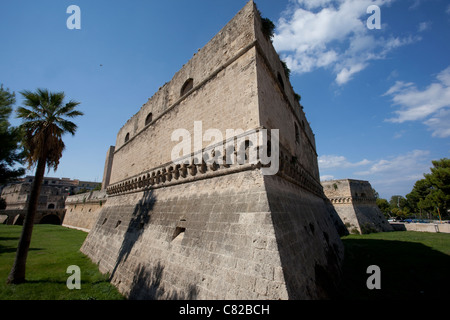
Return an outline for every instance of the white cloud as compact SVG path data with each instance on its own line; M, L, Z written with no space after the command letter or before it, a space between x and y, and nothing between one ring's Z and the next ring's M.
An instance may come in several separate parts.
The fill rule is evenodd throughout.
M345 156L331 155L326 155L319 157L319 164L321 175L321 181L330 180L337 178L341 179L355 179L368 180L377 191L384 197L388 198L395 194L400 194L405 195L411 191L415 182L423 178L423 174L428 172L431 165L430 152L426 150L414 150L400 155L391 156L380 159L372 160L365 159L358 162L349 162Z
M425 172L417 172L416 168L423 168L423 164L422 161L428 157L430 152L422 150L415 150L404 155L400 155L390 159L382 159L375 162L371 165L369 169L365 171L357 172L354 174L366 176L367 175L383 174L384 175L394 175L399 176L408 180L413 177L415 178L419 175L423 174Z
M431 22L423 22L419 24L418 31L421 32L425 31L431 28Z
M334 2L331 0L298 0L298 2L301 6L302 5L308 9L315 9L331 3Z
M318 163L320 168L323 169L334 169L339 168L341 169L361 166L366 165L370 163L370 161L365 159L359 162L353 163L349 162L344 156L330 155L323 155L318 158Z
M426 121L425 122L426 126L427 124L433 132L432 136L434 137L438 137L443 138L450 137L450 109L445 109L447 110L440 110L437 114Z
M366 171L360 172L356 172L355 175L369 180L374 188L384 197L389 199L389 197L395 194L405 195L411 191L416 181L422 179L424 173L428 173L431 166L430 152L425 150L415 150L410 152L385 159L378 160Z
M380 6L387 5L394 0L297 0L292 8L286 11L278 23L277 33L274 38L274 45L293 72L300 73L310 72L318 68L329 68L336 76L336 83L342 85L348 82L358 73L365 69L371 60L384 59L388 53L396 48L418 41L420 37L411 37L401 38L390 35L386 38L380 37L380 30L368 30L366 23L369 16L366 9L373 4Z
M351 80L354 74L357 73L366 68L367 64L366 64L358 63L360 64L356 64L352 65L348 70L345 66L337 75L336 78L336 82L340 85L344 84Z
M323 181L334 180L334 176L332 175L323 175L325 176L320 176L320 181Z
M422 120L433 132L433 137L450 137L450 123L449 119L450 95L450 66L438 74L435 81L422 90L418 89L414 83L406 83L398 81L383 95L387 96L391 96L393 104L400 107L399 109L394 112L395 116L386 120L395 123L402 123L408 121L417 121Z

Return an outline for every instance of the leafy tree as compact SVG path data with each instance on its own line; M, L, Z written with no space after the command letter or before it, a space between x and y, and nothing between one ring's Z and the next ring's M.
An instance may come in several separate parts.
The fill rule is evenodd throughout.
M418 211L423 211L437 215L439 210L440 214L444 215L450 207L450 159L444 158L436 161L432 161L433 167L429 169L432 172L428 174L424 174L424 179L417 181L412 191L406 196L411 207Z
M427 180L423 179L416 181L412 191L408 194L406 196L409 205L413 211L417 212L422 208L419 208L419 203L421 199L425 199L429 192L429 188L431 187Z
M407 199L399 195L395 195L393 196L392 196L389 202L391 209L395 208L402 209L406 207L407 205Z
M0 85L0 162L0 184L4 184L21 176L26 172L23 168L15 169L11 168L17 163L21 163L24 156L20 148L21 133L19 129L11 126L8 120L12 112L12 107L15 103L15 93L10 93L8 89L4 90L3 85Z
M67 120L84 114L82 112L75 110L79 103L71 100L64 105L65 94L62 92L52 93L45 89L37 89L36 93L28 91L20 92L25 99L24 104L30 108L20 107L17 110L17 117L23 120L21 127L24 133L23 144L27 152L27 160L30 167L36 165L36 171L22 231L13 266L7 280L7 283L21 283L25 281L26 260L31 239L35 215L36 214L39 195L44 176L46 166L57 170L62 153L65 147L62 137L65 133L75 134L77 125L71 121Z
M407 218L407 212L398 208L399 207L396 207L391 209L392 215L395 217L399 217L397 218L403 219Z
M434 167L430 168L431 172L430 174L425 174L425 179L430 185L430 193L426 196L433 204L437 208L445 212L450 208L450 159L444 158L437 161L431 161Z
M390 211L394 217L405 218L409 215L411 211L409 207L407 199L404 197L399 195L396 195L392 196L389 202Z
M386 218L390 218L391 217L390 214L391 212L389 202L385 199L380 198L376 198L376 203L378 207L383 214Z
M265 37L271 41L274 36L274 31L276 27L275 25L270 19L266 18L261 18L262 20L262 31Z

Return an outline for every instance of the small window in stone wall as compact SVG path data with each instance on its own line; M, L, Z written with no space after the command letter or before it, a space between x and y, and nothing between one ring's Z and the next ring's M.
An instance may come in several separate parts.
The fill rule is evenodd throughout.
M128 142L130 138L130 134L128 132L125 137L125 138L124 142L127 143Z
M184 236L186 229L186 228L181 227L177 227L172 237L172 241L177 240L177 241L181 241L184 237Z
M145 126L149 125L153 120L153 116L152 113L149 113L146 118L145 121Z
M189 78L183 85L180 92L180 97L184 96L186 94L191 90L193 89L193 86L194 82L192 78Z

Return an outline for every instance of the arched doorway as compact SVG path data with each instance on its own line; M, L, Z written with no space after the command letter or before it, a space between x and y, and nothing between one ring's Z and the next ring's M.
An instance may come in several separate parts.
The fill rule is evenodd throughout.
M39 224L48 224L57 225L61 225L61 221L59 217L58 216L53 214L50 214L45 216L40 220Z

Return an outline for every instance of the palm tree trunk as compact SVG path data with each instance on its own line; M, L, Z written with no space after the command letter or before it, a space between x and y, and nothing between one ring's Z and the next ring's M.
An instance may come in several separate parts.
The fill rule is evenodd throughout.
M44 176L46 164L46 157L41 157L38 161L29 201L28 205L28 209L25 217L21 235L18 246L14 263L7 280L7 284L17 284L25 282L25 278L26 262L31 240L34 222L37 210L39 195Z

